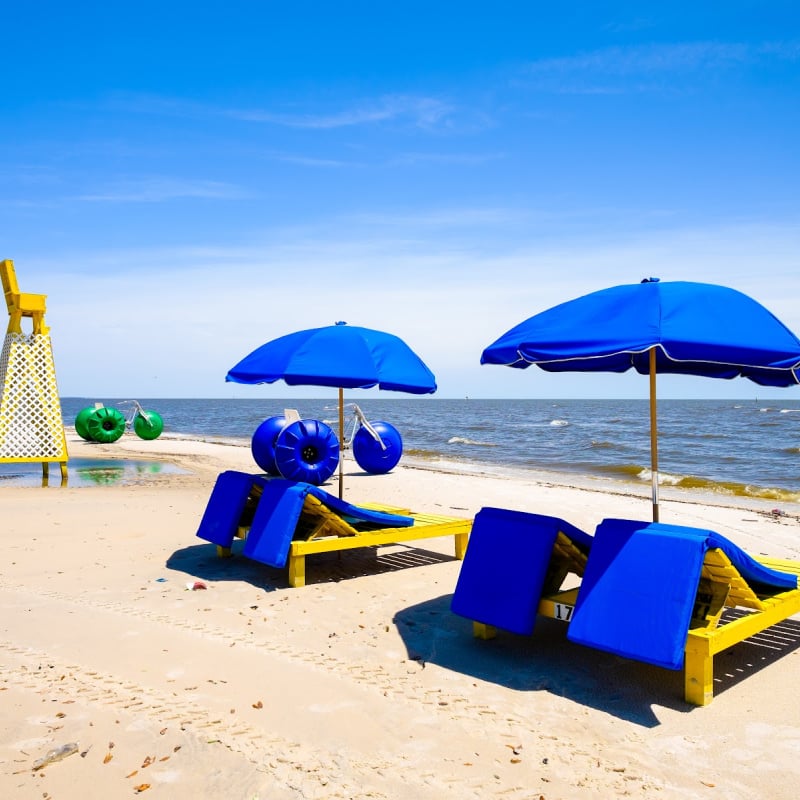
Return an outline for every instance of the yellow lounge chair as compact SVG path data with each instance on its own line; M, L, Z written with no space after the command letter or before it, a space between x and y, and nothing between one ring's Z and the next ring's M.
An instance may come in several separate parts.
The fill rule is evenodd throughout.
M757 594L743 579L723 550L715 548L706 552L701 580L685 647L685 698L687 702L701 706L710 703L713 698L713 659L714 655L800 612L800 589L796 588ZM758 561L767 568L800 577L800 562L760 557ZM745 608L750 610L736 617L724 618L722 613L725 608Z
M274 567L288 566L289 586L297 587L305 585L305 557L311 554L448 536L454 537L456 559L464 559L472 520L416 512L382 506L356 506L345 502L310 484L278 479L269 479L229 470L219 476L197 534L201 538L217 544L220 555L229 555L234 536L245 538L243 555Z
M713 655L800 612L800 562L767 558L753 559L729 540L713 532L693 528L623 520L604 520L591 538L556 518L492 510L491 525L478 524L483 510L478 515L453 601L452 610L473 620L475 636L492 638L496 627L531 634L535 613L567 622L567 637L574 642L671 669L684 669L684 690L687 703L706 706L713 698ZM560 583L569 571L582 578L580 586L561 590ZM509 567L508 552L522 555ZM737 609L737 614L723 615L724 608ZM486 556L487 549L504 555ZM515 586L508 589L508 577Z

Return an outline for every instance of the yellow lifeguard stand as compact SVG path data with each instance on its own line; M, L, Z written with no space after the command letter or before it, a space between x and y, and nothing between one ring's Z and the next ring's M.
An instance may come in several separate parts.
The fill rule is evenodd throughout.
M9 320L0 363L0 462L41 462L43 469L43 484L47 482L50 462L60 462L62 483L66 483L68 455L49 329L45 323L46 295L20 293L12 260L2 260L0 264L0 274L9 314ZM28 334L22 330L22 318L32 319L32 332Z

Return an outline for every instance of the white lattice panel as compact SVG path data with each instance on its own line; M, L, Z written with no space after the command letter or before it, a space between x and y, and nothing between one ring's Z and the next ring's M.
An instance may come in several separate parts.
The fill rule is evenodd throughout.
M9 332L6 336L0 360L0 385L2 392L0 399L0 461L30 460L67 461L66 444L50 337L45 334L29 334Z

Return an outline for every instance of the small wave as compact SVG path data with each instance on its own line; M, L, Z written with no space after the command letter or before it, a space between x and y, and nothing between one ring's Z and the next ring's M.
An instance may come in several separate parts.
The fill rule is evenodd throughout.
M555 419L550 422L550 426L555 427L560 427L569 425L569 422L567 420L559 419Z
M789 503L796 503L800 501L800 493L773 487L758 487L746 486L744 492L746 496L762 499L766 499Z
M614 443L609 441L600 441L592 440L590 447L597 449L615 449L619 446Z
M635 464L624 464L620 465L609 465L602 470L614 474L621 475L627 478L634 478L643 482L652 482L652 470L648 467ZM659 485L668 486L684 486L688 488L690 484L685 482L688 480L686 476L659 471Z
M800 492L794 491L779 487L761 486L736 482L720 481L689 475L672 474L659 471L659 485L687 489L696 489L726 495L791 503L800 502ZM612 474L622 475L627 478L634 478L647 482L651 481L652 473L649 468L633 464L610 466L600 470Z
M427 461L433 461L441 458L441 452L420 448L408 448L404 451L407 456Z
M769 487L725 481L716 481L695 476L683 476L675 485L684 488L701 489L718 493L729 495L781 501L786 502L798 502L800 498L800 493L777 487Z
M751 498L795 503L800 502L800 492L790 490L779 487L761 486L736 482L720 481L689 475L672 474L659 471L659 485L687 489L697 489L720 494ZM633 477L648 482L652 480L652 471L648 468L633 464L624 465L610 465L600 470L613 474L621 475L627 478Z
M463 444L472 446L487 447L495 447L499 446L495 443L477 441L462 437L454 436L449 439L447 443L450 444Z
M625 478L637 478L644 479L646 476L649 480L650 471L646 468L636 464L603 464L594 466L598 472L621 476Z
M659 484L666 486L682 486L685 488L700 488L691 483L692 479L686 476L668 473L659 470ZM643 471L643 480L652 481L652 471L648 469Z
M793 409L782 409L781 408L780 413L784 414L791 413L800 413L800 409L796 409L792 408Z

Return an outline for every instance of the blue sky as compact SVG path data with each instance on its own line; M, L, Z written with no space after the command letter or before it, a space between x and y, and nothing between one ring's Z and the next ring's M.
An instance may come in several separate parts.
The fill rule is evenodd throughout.
M61 394L103 398L314 396L320 391L225 384L226 371L260 343L292 331L345 321L402 335L435 372L442 397L646 397L647 380L635 375L556 375L479 365L480 351L512 326L547 307L590 291L651 276L725 284L752 295L800 333L800 10L794 2L421 2L182 2L125 4L108 1L5 3L0 11L4 56L0 79L0 258L13 258L22 291L46 294ZM749 397L768 394L748 382L666 377L658 383L661 397ZM795 388L777 396L800 400Z

